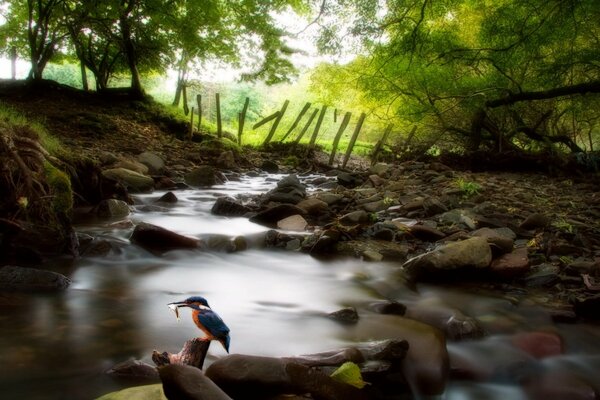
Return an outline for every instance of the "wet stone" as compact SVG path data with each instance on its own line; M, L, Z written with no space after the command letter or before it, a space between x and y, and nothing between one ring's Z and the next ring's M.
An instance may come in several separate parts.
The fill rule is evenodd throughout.
M219 197L211 209L211 213L215 215L226 216L241 216L251 211L251 209L243 204L239 201L233 198L229 197Z
M344 308L334 312L327 314L329 318L334 320L343 324L354 324L358 322L359 316L355 308L351 307L347 307L349 308Z
M550 224L550 219L546 215L539 213L533 213L528 216L519 226L519 228L527 230L533 230L539 228L543 228Z
M157 202L163 203L167 203L172 204L177 203L178 199L176 195L172 192L170 191L166 193L157 200Z

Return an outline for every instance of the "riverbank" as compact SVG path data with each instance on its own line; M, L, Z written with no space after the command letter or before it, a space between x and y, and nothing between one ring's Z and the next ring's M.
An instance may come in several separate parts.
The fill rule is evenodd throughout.
M498 383L497 375L509 374L511 384L522 384L509 370L524 358L537 368L544 359L559 360L569 355L563 341L576 348L578 335L592 335L598 319L600 270L600 190L593 175L553 177L534 173L474 172L455 170L439 162L410 161L395 165L379 164L371 167L357 159L350 170L325 167L324 155L314 151L304 158L298 149L273 148L272 153L240 148L225 140L199 135L196 142L177 139L183 128L159 122L145 104L81 97L74 103L71 96L22 95L9 103L29 118L43 117L49 130L58 137L70 161L75 200L74 217L79 245L76 259L36 258L11 260L34 265L20 277L48 268L72 279L72 287L63 292L71 281L47 275L58 295L3 295L2 306L27 305L27 313L45 313L34 304L52 304L64 314L43 314L39 321L56 321L60 338L51 338L52 326L37 326L45 346L65 346L80 333L87 339L74 356L79 369L89 360L95 375L100 365L113 365L127 357L147 358L158 336L174 349L190 337L159 316L160 326L139 315L153 314L175 295L206 294L231 324L236 352L273 356L325 350L321 345L340 347L380 339L407 339L409 370L404 370L403 393L439 394L461 381ZM3 335L12 362L29 353L32 362L52 351L24 341L14 348L10 331ZM560 371L561 388L595 392L600 390L587 376ZM486 361L476 346L489 350L495 346L518 353L509 362L499 357ZM542 393L555 382L546 374L528 374L529 384ZM10 314L17 321L13 332L32 340L36 337L23 318ZM586 328L567 339L564 324ZM302 339L307 320L316 342ZM78 315L79 304L87 304L88 316ZM14 381L27 379L16 369ZM596 355L588 340L584 350ZM152 335L141 334L149 323ZM80 373L70 364L68 374ZM21 250L15 257L33 253ZM48 364L59 358L53 353ZM12 287L17 290L42 288ZM361 365L367 377L368 365Z

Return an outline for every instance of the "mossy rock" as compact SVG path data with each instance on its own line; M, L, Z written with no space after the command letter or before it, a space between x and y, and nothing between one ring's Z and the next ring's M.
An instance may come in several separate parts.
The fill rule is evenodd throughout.
M225 138L210 137L204 140L203 140L200 146L201 151L209 153L219 154L224 151L232 151L237 156L240 152L240 148L237 143L229 139Z
M73 192L69 176L64 172L47 162L44 164L46 180L50 188L53 198L52 204L53 210L57 213L61 213L68 214L71 210L73 206Z
M109 393L97 398L96 400L167 400L167 399L163 392L162 384L154 384L150 385L147 385L129 388Z

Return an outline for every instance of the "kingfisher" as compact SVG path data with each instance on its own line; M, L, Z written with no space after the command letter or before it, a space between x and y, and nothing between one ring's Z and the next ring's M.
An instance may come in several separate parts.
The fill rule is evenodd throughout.
M198 296L193 296L182 301L170 303L168 305L176 314L177 318L179 318L178 308L183 307L188 307L192 309L192 318L197 327L205 333L205 337L204 340L218 340L229 354L230 335L229 334L230 330L217 313L212 310L204 297Z

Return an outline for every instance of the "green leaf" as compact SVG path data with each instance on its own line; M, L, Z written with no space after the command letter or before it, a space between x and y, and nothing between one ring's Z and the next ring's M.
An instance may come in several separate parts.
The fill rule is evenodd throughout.
M336 380L353 386L362 389L368 383L363 380L361 375L360 368L355 363L351 362L346 362L331 374L331 377Z

